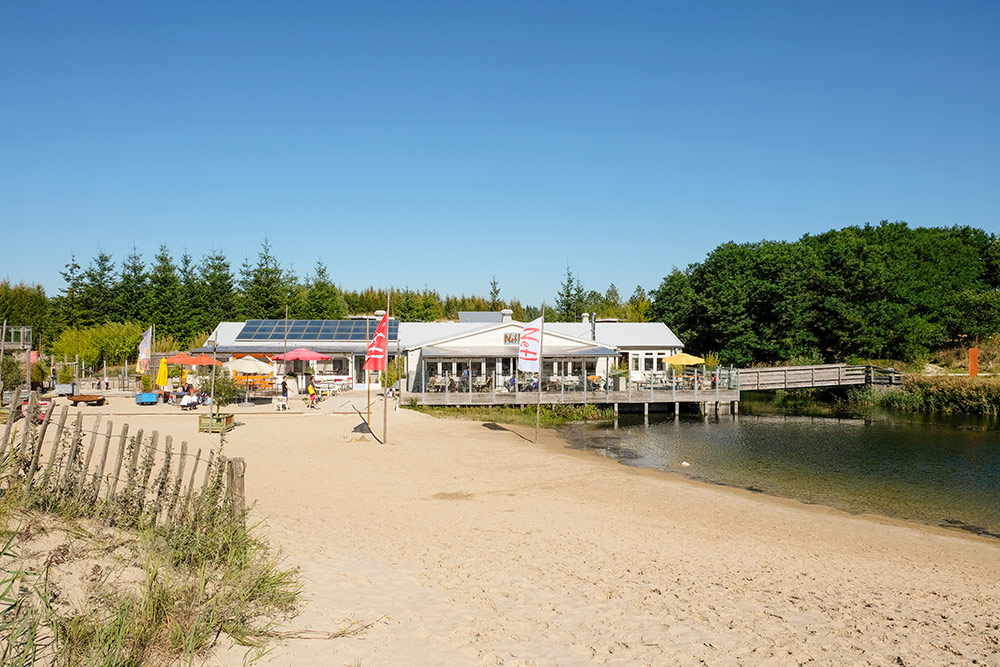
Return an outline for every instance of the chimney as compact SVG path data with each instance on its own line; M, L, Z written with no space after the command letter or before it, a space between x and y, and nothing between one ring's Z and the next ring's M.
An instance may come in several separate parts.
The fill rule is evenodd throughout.
M500 311L501 317L501 322L508 322L512 321L513 310L509 309L504 309Z
M591 337L592 341L596 341L596 316L591 322Z
M582 314L582 318L581 322L584 324L589 324L589 313L585 312L583 313Z

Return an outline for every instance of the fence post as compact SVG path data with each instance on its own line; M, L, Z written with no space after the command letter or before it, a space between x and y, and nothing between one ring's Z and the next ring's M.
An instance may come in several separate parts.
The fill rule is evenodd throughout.
M167 509L167 516L168 520L174 513L183 481L185 462L187 454L187 441L182 441L180 449L178 468L175 481L173 487Z
M106 500L110 501L114 495L119 481L120 471L123 460L129 425L124 423L121 431L117 453L116 462L112 471L112 479L110 483Z
M130 456L128 465L125 490L126 494L130 493L135 481L135 477L138 466L139 451L142 446L143 436L143 430L141 427L136 433L134 446Z
M108 453L113 432L113 422L109 421L106 428L106 433L102 453L98 470L95 473L92 482L92 495L95 500L99 497L100 483L103 476L106 465Z
M0 454L9 444L10 433L16 416L15 409L15 405L20 402L21 386L18 386L14 391L11 398L10 409L4 431L3 440L0 444ZM2 396L0 396L0 404L2 404Z
M26 493L30 489L34 475L38 466L40 455L47 429L51 419L52 411L52 406L51 404L38 431L31 457L31 463L26 478L24 488Z
M231 507L236 514L241 515L245 510L245 462L243 458L227 459L227 499ZM471 384L471 372L470 374L470 386Z
M69 406L63 406L50 453L50 456L46 464L46 468L43 477L43 483L46 483L51 474L60 443L64 427L68 414Z
M94 425L84 462L79 479L77 490L78 494L83 491L93 453L98 435L98 430L102 415L98 414Z
M74 422L74 429L69 451L66 462L66 468L64 472L62 483L60 487L61 491L67 491L81 435L82 423L82 412L78 412Z
M11 444L11 460L19 453L26 451L29 439L31 423L36 419L37 397L37 392L29 392L29 401L27 411L24 416L24 426L22 435L20 448L16 452ZM0 443L0 455L6 450L7 443Z

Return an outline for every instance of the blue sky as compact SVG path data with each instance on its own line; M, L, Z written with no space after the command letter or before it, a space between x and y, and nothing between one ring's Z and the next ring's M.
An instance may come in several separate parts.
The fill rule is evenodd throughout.
M972 2L705 3L629 2L223 3L3 3L0 14L0 277L41 284L53 295L63 284L58 273L74 252L85 264L103 247L119 262L134 244L148 261L164 242L178 255L223 249L236 269L268 237L279 260L303 276L322 257L336 281L348 289L395 285L485 296L495 274L505 298L551 302L568 265L587 288L604 291L612 281L626 297L639 284L652 289L671 268L699 261L720 242L786 239L880 219L905 220L913 226L972 225L996 234L1000 184L1000 3Z

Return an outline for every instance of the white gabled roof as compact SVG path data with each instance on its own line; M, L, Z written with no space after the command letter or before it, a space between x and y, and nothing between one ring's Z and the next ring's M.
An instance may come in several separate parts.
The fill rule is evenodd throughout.
M595 326L595 334L597 342L623 349L654 349L683 348L683 344L679 339L665 324L657 322L647 323L623 322L597 322ZM580 322L561 322L559 323L547 323L546 328L579 338L590 340L591 324Z
M517 330L522 330L526 324L514 320L505 322L489 324L475 323L400 323L400 338L403 342L403 347L410 350L423 347L450 344L472 336L509 328ZM418 324L431 325L422 331L425 333L436 333L437 337L415 342L408 339L403 340L403 324L409 325ZM556 337L567 342L582 346L593 346L595 342L590 340L589 331L586 338L579 338L560 331L552 330L550 324L545 324L545 334ZM447 331L441 326L447 324L455 324L460 325Z

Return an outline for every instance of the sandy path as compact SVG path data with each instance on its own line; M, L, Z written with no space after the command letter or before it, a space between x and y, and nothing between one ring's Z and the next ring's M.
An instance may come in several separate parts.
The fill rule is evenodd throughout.
M569 450L550 432L538 446L511 430L494 430L477 423L438 420L405 410L390 414L390 446L357 439L358 416L329 412L363 404L364 394L328 400L320 414L243 413L227 447L228 455L247 459L247 494L267 523L266 534L301 571L305 585L303 611L286 629L338 630L350 620L379 621L356 639L283 641L263 662L278 665L539 665L616 664L790 665L795 664L896 665L1000 664L1000 542L880 518L851 516L824 508L688 481L679 476L625 467L602 457ZM180 420L173 413L142 418L192 442L210 440L193 432L193 418ZM243 651L235 647L211 658L206 664L240 664ZM381 408L372 416L377 434L381 432Z

